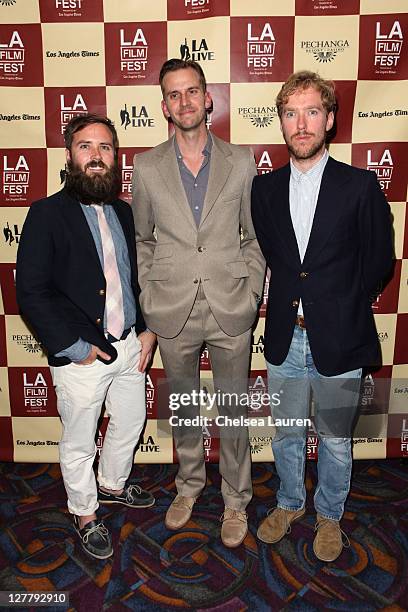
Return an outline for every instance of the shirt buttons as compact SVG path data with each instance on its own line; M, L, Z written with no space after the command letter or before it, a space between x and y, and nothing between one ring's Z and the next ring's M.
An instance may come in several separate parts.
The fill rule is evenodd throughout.
M197 206L194 207L195 210L199 210L199 207Z
M194 278L193 283L196 284L200 281L196 278Z
M197 183L194 183L194 187L196 188L197 187Z
M199 253L201 253L205 251L205 247L201 246L199 246L197 250L198 250Z
M99 291L99 295L103 296L104 294L105 296L105 291L104 289L100 289Z
M303 279L305 279L308 275L308 273L306 272L301 272L300 274L300 278Z

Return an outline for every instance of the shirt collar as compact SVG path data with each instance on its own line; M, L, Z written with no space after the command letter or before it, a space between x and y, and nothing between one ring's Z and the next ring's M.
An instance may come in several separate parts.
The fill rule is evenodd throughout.
M207 157L209 157L211 153L213 142L212 136L210 132L208 132L207 140L203 150L202 149L202 154ZM181 161L183 158L179 147L177 141L176 137L174 137L174 143L176 155L178 160Z
M290 160L291 176L295 181L299 182L301 179L306 177L313 182L320 180L329 156L327 149L326 148L324 153L320 160L315 164L307 171L303 172L296 167L291 158Z

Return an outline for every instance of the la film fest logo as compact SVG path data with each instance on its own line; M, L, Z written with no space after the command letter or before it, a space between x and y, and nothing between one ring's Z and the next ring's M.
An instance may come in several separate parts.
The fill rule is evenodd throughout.
M126 153L122 153L121 160L122 185L122 193L132 195L132 177L133 167L132 163L128 163Z
M144 72L146 71L148 58L148 44L142 28L138 28L130 39L128 39L124 29L122 28L119 33L120 37L120 70L126 78L144 78Z
M272 65L275 58L275 47L276 43L274 34L270 23L266 21L261 32L256 32L253 28L253 23L247 23L247 67L252 68L256 70L268 68L272 68Z
M265 174L273 171L273 165L268 150L263 150L257 164L258 175Z
M402 420L401 441L401 453L405 455L408 454L408 419L404 418Z
M389 149L385 149L380 159L373 159L371 148L367 150L367 169L375 172L382 190L386 193L390 187L394 165L390 150Z
M184 5L187 10L187 14L202 14L208 12L210 9L211 4L211 0L184 0Z
M381 30L381 22L376 22L375 50L374 65L378 67L397 67L401 55L401 51L403 43L403 36L401 26L399 21L395 21L390 30L385 32Z
M252 350L252 354L262 354L263 356L264 350L264 338L263 334L258 335L260 336L255 336L255 333L253 337Z
M315 60L320 63L326 63L334 61L338 54L343 52L350 47L348 39L340 39L336 40L305 40L300 42L300 48L309 54L313 55Z
M278 115L276 106L255 106L251 107L238 107L238 114L244 118L249 120L253 126L257 127L262 128L270 126Z
M180 58L185 61L189 60L193 60L198 62L207 61L211 61L215 60L215 52L209 49L208 43L205 38L197 39L187 39L187 37L180 43Z
M375 383L372 374L368 374L363 380L361 391L361 396L360 401L362 406L369 406L373 403L374 399L375 391Z
M84 0L55 0L55 9L64 11L58 15L64 17L81 16L81 13L75 13L75 11L80 11L83 7Z
M47 407L48 397L48 386L42 373L39 371L34 379L30 379L28 372L23 372L24 406L33 409L37 412L45 412L45 408Z
M0 72L7 78L17 78L18 76L23 74L25 63L25 47L22 39L18 31L13 31L9 40L0 42Z
M14 163L10 160L8 155L3 155L3 182L2 191L4 196L22 196L27 194L30 178L30 169L27 161L24 155L19 155L16 162ZM6 241L10 244L10 238L14 236L8 231L6 231L7 237L5 233Z
M64 134L66 127L70 120L76 117L86 115L88 112L88 108L85 102L83 95L81 93L77 93L73 99L73 101L69 101L65 94L60 94L60 118L61 134Z
M135 105L127 106L126 102L124 108L120 110L121 125L125 130L129 127L136 128L153 128L155 124L154 118L150 117L147 107L144 105L139 106Z

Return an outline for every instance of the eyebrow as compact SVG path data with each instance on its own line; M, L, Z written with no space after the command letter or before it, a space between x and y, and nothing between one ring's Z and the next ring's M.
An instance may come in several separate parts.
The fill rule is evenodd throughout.
M81 140L76 143L77 144L89 144L93 141L89 140ZM98 143L100 145L106 145L113 146L113 143L109 142L105 142L103 141Z

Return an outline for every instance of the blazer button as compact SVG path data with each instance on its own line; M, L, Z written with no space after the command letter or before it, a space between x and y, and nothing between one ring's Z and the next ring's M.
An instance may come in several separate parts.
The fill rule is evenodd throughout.
M197 284L199 281L196 277L193 281L194 284Z
M99 324L101 323L101 319L99 318L96 319L96 324L100 325Z
M104 289L100 289L99 291L99 295L103 296L104 294L105 296L105 291Z
M199 253L201 253L205 251L205 247L201 246L199 246L197 250L198 250Z
M301 272L300 274L300 278L303 279L305 279L308 275L310 273L305 272Z
M292 303L292 305L294 308L299 306L299 301L297 300L293 300Z

